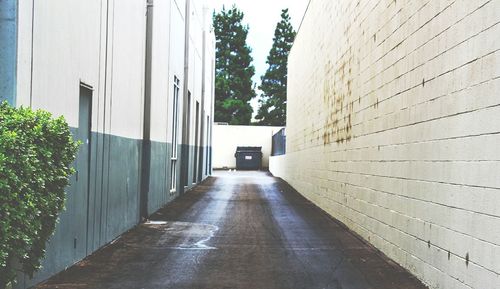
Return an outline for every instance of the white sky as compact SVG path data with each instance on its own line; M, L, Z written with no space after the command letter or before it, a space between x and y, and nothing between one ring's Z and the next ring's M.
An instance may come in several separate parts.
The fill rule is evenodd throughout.
M253 79L257 86L260 84L260 76L264 74L267 68L266 61L269 52L272 46L275 27L281 18L281 10L288 7L292 24L297 31L308 4L309 0L209 0L206 2L213 7L212 8L219 12L225 4L226 10L234 4L244 13L243 24L248 24L250 28L247 42L252 49L253 64L255 67L256 73ZM252 105L257 111L257 99L253 99Z

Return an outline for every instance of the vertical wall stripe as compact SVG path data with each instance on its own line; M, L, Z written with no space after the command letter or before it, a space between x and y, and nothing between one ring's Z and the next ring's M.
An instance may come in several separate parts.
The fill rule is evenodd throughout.
M181 192L184 192L184 188L187 184L187 180L189 177L189 149L185 148L189 146L190 132L189 128L190 120L190 113L188 113L190 107L189 88L189 60L190 38L189 31L190 33L190 16L191 12L190 4L190 0L186 0L185 7L185 35L184 68L183 91L183 99L182 103L183 107L182 132L181 161L181 186L177 189Z
M0 0L0 101L6 100L13 105L15 105L16 95L16 84L17 62L17 0Z
M145 71L145 84L143 124L143 138L141 162L141 177L140 200L140 215L143 219L148 217L148 199L150 176L151 150L151 139L150 135L151 125L151 87L152 83L151 79L152 75L152 49L153 27L153 0L147 0L146 39Z
M35 0L32 0L31 19L31 41L30 62L30 85L29 89L30 93L29 97L30 101L29 103L30 109L33 105L33 77L34 57L34 31L35 23L34 25L35 7Z

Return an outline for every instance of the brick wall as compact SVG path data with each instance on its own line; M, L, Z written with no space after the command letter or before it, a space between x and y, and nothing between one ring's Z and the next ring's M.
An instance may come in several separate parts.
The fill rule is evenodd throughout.
M432 288L466 288L491 289L500 287L500 0L364 0L348 1L312 0L307 11L289 59L287 155L271 158L271 171L286 180L300 192L414 274Z

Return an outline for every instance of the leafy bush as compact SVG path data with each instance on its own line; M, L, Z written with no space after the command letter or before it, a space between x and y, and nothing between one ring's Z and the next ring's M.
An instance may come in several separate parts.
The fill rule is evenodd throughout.
M15 278L16 267L31 276L40 267L40 263L44 255L46 242L54 231L58 216L64 206L65 198L65 189L74 170L71 165L75 158L78 148L78 143L73 140L68 125L63 117L53 119L50 113L41 110L33 111L28 108L13 108L5 102L0 105L0 289Z

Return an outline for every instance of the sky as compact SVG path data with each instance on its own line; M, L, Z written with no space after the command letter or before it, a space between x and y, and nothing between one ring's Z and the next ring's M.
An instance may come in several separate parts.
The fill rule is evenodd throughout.
M288 8L294 30L298 30L303 16L307 7L309 0L208 0L213 9L220 11L224 5L226 9L231 7L234 3L244 14L243 22L250 26L247 42L252 49L253 64L255 68L256 73L253 80L258 86L260 83L260 78L265 72L267 68L266 60L273 43L273 38L276 25L281 20L281 9ZM255 112L258 106L257 98L251 102Z

